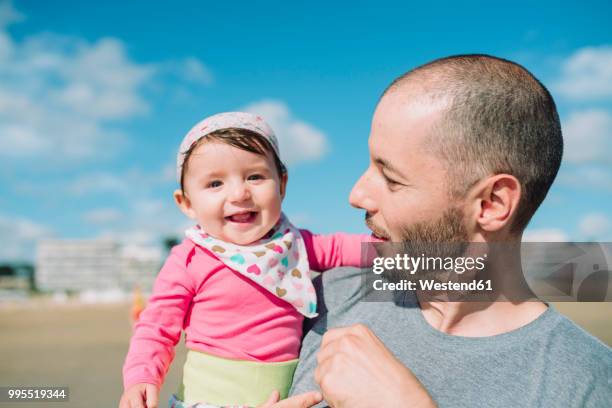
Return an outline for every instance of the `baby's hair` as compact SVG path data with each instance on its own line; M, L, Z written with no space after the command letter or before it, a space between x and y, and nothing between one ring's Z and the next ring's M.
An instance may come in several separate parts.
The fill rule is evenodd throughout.
M198 146L215 141L227 144L236 148L264 156L268 153L272 154L277 172L280 178L287 173L287 169L282 163L268 140L256 132L247 129L237 128L226 128L217 130L201 138L193 144L184 154L184 159L181 171L180 184L181 190L184 195L184 178L187 173L189 164L189 160L193 152Z

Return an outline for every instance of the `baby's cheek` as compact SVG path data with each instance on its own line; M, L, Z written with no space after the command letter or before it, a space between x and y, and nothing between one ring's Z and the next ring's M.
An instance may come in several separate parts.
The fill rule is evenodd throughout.
M282 197L278 194L274 196L271 206L272 207L275 214L280 214L282 206Z
M262 192L262 197L265 197L266 206L270 209L276 208L280 208L282 200L280 189L275 182L274 185L270 185L265 188Z

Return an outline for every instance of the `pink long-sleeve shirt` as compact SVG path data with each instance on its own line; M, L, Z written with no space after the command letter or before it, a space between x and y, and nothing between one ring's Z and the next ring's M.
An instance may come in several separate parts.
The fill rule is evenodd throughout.
M147 307L141 314L133 335L123 369L124 385L126 389L137 383L149 383L160 387L174 357L174 349L184 329L186 336L185 340L187 348L225 358L265 362L277 362L291 360L298 357L302 333L303 316L291 305L225 265L210 252L186 238L182 243L174 247L158 275ZM361 243L371 240L370 236L345 234L315 235L306 230L300 230L305 243L311 270L321 271L338 266L361 266Z

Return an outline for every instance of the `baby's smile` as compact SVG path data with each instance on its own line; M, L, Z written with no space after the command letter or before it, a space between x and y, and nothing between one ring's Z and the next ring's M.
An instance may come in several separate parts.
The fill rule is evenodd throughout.
M255 222L257 218L259 213L256 211L242 211L225 217L225 220L237 224L247 224L245 225L251 224Z

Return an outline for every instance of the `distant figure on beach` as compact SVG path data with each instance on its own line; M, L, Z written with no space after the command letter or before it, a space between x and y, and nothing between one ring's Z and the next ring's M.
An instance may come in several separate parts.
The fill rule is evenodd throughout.
M130 316L131 317L132 325L135 325L139 319L141 313L144 309L146 303L141 290L139 286L135 285L133 292L132 299L132 306Z

